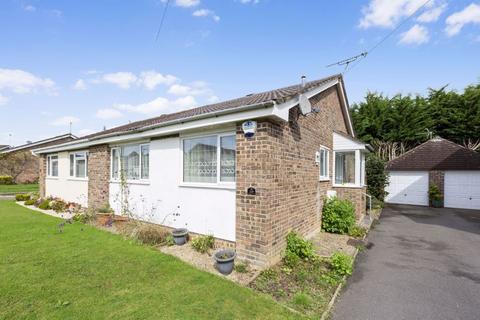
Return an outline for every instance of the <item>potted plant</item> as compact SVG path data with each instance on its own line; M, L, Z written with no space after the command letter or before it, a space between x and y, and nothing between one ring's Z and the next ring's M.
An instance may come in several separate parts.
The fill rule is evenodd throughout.
M432 207L439 208L443 207L443 198L437 185L431 185L429 188L429 196L430 202Z
M172 230L172 235L174 239L176 245L182 245L186 243L187 242L188 230L185 228L178 228Z
M227 275L231 273L234 267L234 260L236 256L235 250L229 249L218 250L214 255L214 258L216 262L216 267L218 271L222 274Z

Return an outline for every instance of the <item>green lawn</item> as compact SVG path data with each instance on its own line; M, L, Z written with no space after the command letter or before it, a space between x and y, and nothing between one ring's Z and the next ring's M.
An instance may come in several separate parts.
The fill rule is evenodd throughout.
M30 192L38 192L39 189L38 184L15 184L13 185L0 185L0 194L25 193Z
M156 250L82 224L67 225L61 234L56 227L63 220L55 218L18 206L12 201L0 201L0 319L284 319L297 317L269 298L214 275L200 271L170 256L165 255Z

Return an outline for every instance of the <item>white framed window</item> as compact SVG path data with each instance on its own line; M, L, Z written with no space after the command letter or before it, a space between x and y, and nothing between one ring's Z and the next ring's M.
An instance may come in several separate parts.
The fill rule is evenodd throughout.
M182 153L183 183L206 184L234 184L236 177L236 138L235 134L230 133L226 134L215 134L204 136L200 136L182 139Z
M334 181L336 185L356 185L356 151L335 151L334 154L335 172Z
M329 172L329 165L330 151L328 148L321 146L319 152L319 163L320 177L320 181L325 181L330 179Z
M70 164L69 168L69 172L71 177L82 178L86 178L88 175L88 152L83 151L85 152L79 152L71 153L69 156Z
M58 155L48 155L47 158L47 176L52 177L58 177L59 172L58 171Z
M129 145L119 146L111 149L111 180L119 180L122 172L127 180L149 180L149 144L136 144L134 145Z

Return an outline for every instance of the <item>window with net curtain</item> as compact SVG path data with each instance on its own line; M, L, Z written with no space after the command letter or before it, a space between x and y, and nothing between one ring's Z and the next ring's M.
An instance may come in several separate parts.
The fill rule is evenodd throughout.
M335 184L355 184L355 152L354 151L350 152L335 152Z
M235 135L221 136L211 135L213 136L198 137L183 140L183 182L202 183L235 182ZM216 162L220 160L220 165Z
M123 172L126 180L144 180L149 179L149 145L128 145L116 148L112 148L111 153L111 175L112 179L116 180L120 179L120 173Z

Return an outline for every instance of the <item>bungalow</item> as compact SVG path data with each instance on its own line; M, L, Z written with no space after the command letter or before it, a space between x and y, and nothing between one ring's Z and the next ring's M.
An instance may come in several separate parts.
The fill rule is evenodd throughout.
M285 246L285 235L292 229L307 237L320 230L323 201L329 194L354 201L358 220L365 214L365 161L366 145L355 139L342 77L335 75L326 78L265 92L253 94L227 101L131 123L100 132L63 144L35 150L41 156L40 177L40 189L43 196L56 196L92 207L109 205L119 214L127 201L132 211L150 221L172 227L184 227L196 234L212 234L220 245L236 248L238 256L258 266L267 266L278 261ZM124 187L129 190L125 197Z

